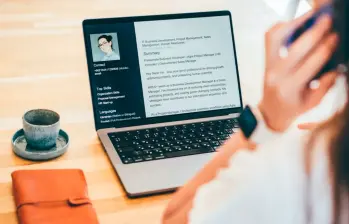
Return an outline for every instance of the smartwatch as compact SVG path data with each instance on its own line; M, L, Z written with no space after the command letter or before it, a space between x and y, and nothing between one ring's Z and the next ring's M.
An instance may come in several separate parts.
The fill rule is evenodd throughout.
M278 133L268 128L258 107L253 108L249 106L246 106L241 114L237 120L241 130L246 138L247 139L252 142L256 144L260 144L271 139L276 137L280 135L280 133Z

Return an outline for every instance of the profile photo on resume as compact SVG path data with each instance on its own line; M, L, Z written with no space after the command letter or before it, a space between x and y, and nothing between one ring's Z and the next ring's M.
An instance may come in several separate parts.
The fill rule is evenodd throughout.
M118 43L117 33L105 33L103 34L91 34L90 36L92 49L93 59L94 62L111 61L120 60L119 44Z

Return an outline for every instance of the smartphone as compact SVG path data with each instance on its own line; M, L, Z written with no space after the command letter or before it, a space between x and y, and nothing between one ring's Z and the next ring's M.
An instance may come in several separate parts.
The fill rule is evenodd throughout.
M309 18L306 22L294 31L286 41L285 46L287 48L289 48L302 34L308 30L313 27L316 22L322 15L327 14L331 16L332 17L334 13L333 7L332 4L327 4L322 7L316 12L315 12L313 16ZM323 75L332 70L336 69L338 65L335 63L334 56L333 56L317 75L313 78L313 80L318 79Z

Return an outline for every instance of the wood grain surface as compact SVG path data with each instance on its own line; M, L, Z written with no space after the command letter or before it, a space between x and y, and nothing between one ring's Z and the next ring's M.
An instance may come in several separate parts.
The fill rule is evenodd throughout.
M17 222L11 187L11 172L21 169L35 169L78 168L83 170L87 179L90 196L101 224L111 223L126 224L139 223L159 223L161 215L171 195L163 195L131 200L127 198L107 157L99 141L94 128L93 117L81 24L82 20L88 18L125 16L177 12L202 11L222 9L228 9L232 11L237 26L236 33L238 48L240 71L245 74L262 74L262 53L263 34L265 27L273 21L270 17L263 17L273 12L264 6L261 0L217 0L213 1L203 0L100 0L0 0L0 188L0 224L13 224ZM61 127L70 134L71 144L67 153L60 158L47 162L33 162L21 159L14 155L11 149L11 138L15 131L21 128L21 117L25 111L33 108L47 108L57 111L61 116ZM243 83L247 83L251 76L245 75L241 77ZM254 21L258 18L262 26L254 26ZM256 9L250 9L251 2L257 4ZM258 96L259 84L249 89L255 89ZM257 75L257 80L261 79L262 75ZM255 64L252 68L247 62Z

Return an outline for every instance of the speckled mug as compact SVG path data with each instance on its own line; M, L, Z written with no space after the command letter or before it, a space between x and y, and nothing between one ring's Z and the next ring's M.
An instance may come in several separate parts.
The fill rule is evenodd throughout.
M48 150L55 146L57 138L59 133L60 127L60 118L59 114L53 111L45 109L35 109L29 111L24 114L23 119L23 128L25 137L28 144L31 148L41 150Z

